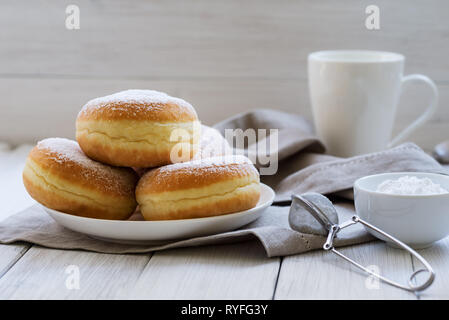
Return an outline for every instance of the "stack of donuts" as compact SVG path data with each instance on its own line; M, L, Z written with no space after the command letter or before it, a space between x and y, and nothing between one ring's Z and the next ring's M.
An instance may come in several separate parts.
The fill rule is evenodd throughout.
M102 219L126 220L139 208L144 220L166 220L196 218L221 215L245 210L256 206L260 196L259 174L248 158L232 155L232 150L220 133L214 129L200 124L195 109L186 101L154 90L128 90L91 100L81 109L76 120L76 141L60 138L50 138L40 141L31 151L27 159L23 173L24 184L29 194L38 202L49 208L77 216Z

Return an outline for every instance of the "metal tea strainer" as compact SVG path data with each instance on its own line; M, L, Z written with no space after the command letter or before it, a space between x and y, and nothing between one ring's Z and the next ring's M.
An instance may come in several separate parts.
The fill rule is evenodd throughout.
M328 198L318 193L309 193L301 195L292 195L292 205L290 210L297 210L301 207L313 216L326 231L327 235L327 239L323 246L324 250L332 252L367 273L379 279L384 282L396 287L409 291L415 292L424 290L432 284L435 277L435 273L429 263L423 257L410 247L389 234L372 225L355 215L349 220L342 223L335 223L337 215L337 211ZM373 230L388 239L395 244L411 253L415 257L424 265L425 269L420 269L412 273L408 281L408 285L404 285L380 275L365 267L338 251L334 248L333 243L334 239L341 230L358 223L360 223L367 228ZM413 285L413 280L419 273L427 272L429 275L428 279L421 285Z

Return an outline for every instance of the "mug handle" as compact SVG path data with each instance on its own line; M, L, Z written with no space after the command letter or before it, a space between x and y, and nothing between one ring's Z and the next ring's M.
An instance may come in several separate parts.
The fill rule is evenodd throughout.
M423 114L402 131L389 143L388 147L392 147L407 137L415 130L429 120L435 112L438 106L438 90L434 82L428 77L424 75L418 74L411 74L413 75L408 75L402 78L402 82L401 86L408 81L420 81L425 83L431 88L433 95L431 99L430 103L428 107Z

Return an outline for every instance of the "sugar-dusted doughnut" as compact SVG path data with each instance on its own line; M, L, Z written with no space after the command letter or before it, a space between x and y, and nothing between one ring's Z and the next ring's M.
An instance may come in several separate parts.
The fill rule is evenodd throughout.
M136 197L145 220L164 220L196 218L221 215L245 210L256 206L260 196L259 173L248 158L242 156L228 156L216 157L169 165L148 171L140 180L136 189Z
M227 141L221 134L219 131L211 127L202 124L201 129L201 135L199 147L198 151L194 157L193 160L203 159L225 155L232 155L232 149Z
M127 90L89 101L82 109L78 115L76 123L76 138L81 148L90 158L105 163L118 166L135 167L152 167L189 160L193 158L198 149L201 127L195 110L189 103L181 99L173 97L161 92L150 90Z
M227 141L221 134L219 131L211 127L205 125L201 125L201 136L198 151L192 160L196 160L232 154L232 149ZM140 177L152 168L138 168L134 167L133 169L137 172Z
M135 198L135 188L138 178L136 173L132 169L114 167L97 162L88 158L82 151L76 141L60 138L50 138L41 141L32 149L27 159L23 173L23 182L28 192L34 199L48 208L79 216L95 218L120 220L128 218L134 211L137 205Z

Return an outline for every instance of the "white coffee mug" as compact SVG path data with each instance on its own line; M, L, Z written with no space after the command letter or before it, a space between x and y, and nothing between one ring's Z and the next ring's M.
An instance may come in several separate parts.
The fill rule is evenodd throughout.
M438 94L437 87L431 79L423 75L417 74L403 76L404 56L396 53L376 51L348 50L337 50L333 51L322 51L311 53L308 57L308 69L309 87L315 125L318 135L326 146L329 153L337 156L346 157L382 150L404 140L416 129L427 121L434 113L438 104ZM401 94L402 85L408 81L421 81L425 83L431 88L433 95L429 106L422 115L393 139L391 137L399 98Z

